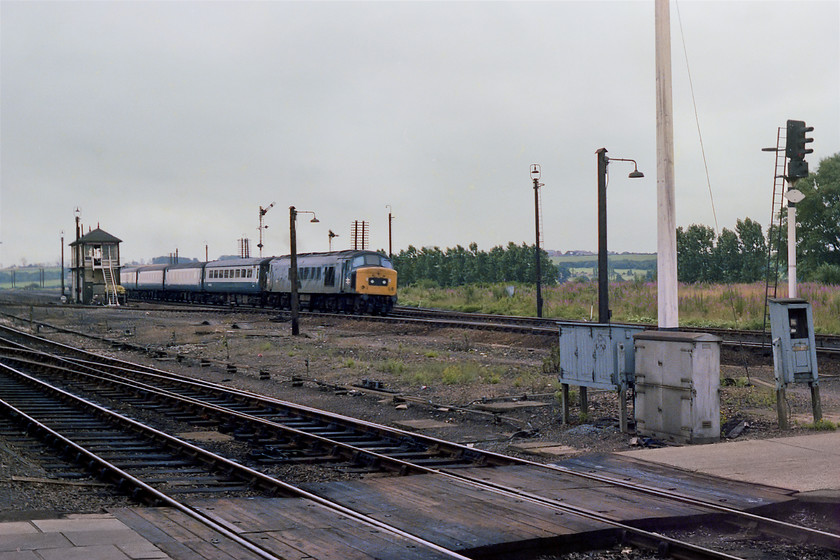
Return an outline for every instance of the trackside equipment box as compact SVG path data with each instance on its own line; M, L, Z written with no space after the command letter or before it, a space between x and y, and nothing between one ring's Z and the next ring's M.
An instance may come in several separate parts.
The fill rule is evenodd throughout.
M812 383L818 381L816 347L813 323L812 309L810 303L802 299L769 299L769 306L777 385L784 385L792 383Z
M621 325L573 323L559 322L559 350L560 366L558 380L564 384L610 390L620 390L632 386L635 368L633 335L644 331L643 327Z
M720 338L711 334L670 331L645 331L635 335L635 413L637 434L657 439L682 443L707 443L718 441L720 437Z

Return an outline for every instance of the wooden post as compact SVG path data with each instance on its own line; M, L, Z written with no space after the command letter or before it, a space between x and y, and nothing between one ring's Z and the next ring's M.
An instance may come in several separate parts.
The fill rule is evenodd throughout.
M815 424L816 423L823 419L822 418L821 404L820 397L819 386L817 382L809 383L811 389L812 405L813 415Z
M565 424L569 424L569 385L564 383L561 386L561 423Z
M785 430L789 429L789 424L786 406L785 387L782 385L776 389L777 407L777 411L779 427L781 430Z
M588 389L584 386L579 386L580 398L580 416L582 417L588 413Z

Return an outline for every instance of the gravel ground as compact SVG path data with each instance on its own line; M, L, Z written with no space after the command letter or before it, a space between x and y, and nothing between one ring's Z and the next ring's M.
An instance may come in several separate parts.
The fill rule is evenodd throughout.
M636 439L617 430L618 405L615 393L589 391L589 413L583 416L573 400L571 425L560 424L555 376L542 372L551 342L540 336L388 325L350 319L306 317L301 320L301 337L291 337L289 323L270 321L267 315L250 313L223 314L191 311L158 313L136 307L79 309L58 307L5 309L9 313L139 345L167 354L162 360L131 351L119 352L100 342L40 329L43 336L118 357L383 424L403 426L405 421L439 420L443 426L422 433L536 461L554 461L558 458L524 454L513 446L523 442L551 442L570 447L572 455L628 450ZM93 512L130 503L88 480L73 480L74 486L31 481L51 476L40 465L47 453L37 446L23 445L0 434L0 520L49 516L64 512ZM728 427L747 422L741 438L763 438L808 433L802 425L811 421L810 393L807 387L788 390L788 403L797 425L786 433L777 430L772 388L773 376L771 358L724 350L721 371L728 384L722 387L721 418ZM823 417L840 422L840 364L830 361L820 364ZM653 558L619 545L607 551L569 554L562 558ZM485 402L528 402L539 406L515 408L496 416L475 407ZM348 475L316 469L296 474L297 479L313 481ZM754 541L748 541L767 558L786 558L774 554L772 540L762 548ZM364 382L382 384L387 392L364 390L358 386ZM838 556L814 556L805 549L796 552L798 558L834 558ZM734 534L732 547L738 549L740 536ZM269 373L270 379L260 380L260 371ZM199 359L210 365L198 368Z

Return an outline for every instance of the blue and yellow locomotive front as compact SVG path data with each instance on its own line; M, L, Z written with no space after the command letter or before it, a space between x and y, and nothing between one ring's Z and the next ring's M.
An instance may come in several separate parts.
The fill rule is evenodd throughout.
M388 313L397 301L397 274L386 255L370 251L346 250L334 252L301 254L297 256L297 268L298 292L302 309L355 313ZM291 290L290 271L290 258L285 256L272 259L268 270L266 283L267 305L288 308Z
M397 273L389 259L381 254L373 252L359 252L349 260L349 274L346 278L347 288L358 295L353 311L372 313L389 313L397 301Z

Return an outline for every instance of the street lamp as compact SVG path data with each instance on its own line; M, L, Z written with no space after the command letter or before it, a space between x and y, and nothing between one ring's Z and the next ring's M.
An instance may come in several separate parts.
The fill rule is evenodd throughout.
M607 178L607 166L610 161L625 161L634 163L634 170L627 177L632 178L641 178L645 175L639 171L635 159L608 158L606 147L596 150L598 165L598 305L598 323L609 323L611 314L608 299L609 280L608 275L607 228L607 200L606 196Z
M530 173L533 183L535 202L535 230L536 234L535 249L536 294L536 299L537 317L542 317L543 300L541 290L541 271L540 238L539 215L539 187L544 185L539 182L541 174L541 169L539 164L532 164Z
M297 257L296 242L296 218L298 214L312 214L311 224L320 222L312 211L297 211L294 206L290 206L290 271L289 275L291 286L291 298L290 305L292 332L293 337L299 335L299 324L298 319L299 313L298 290Z

